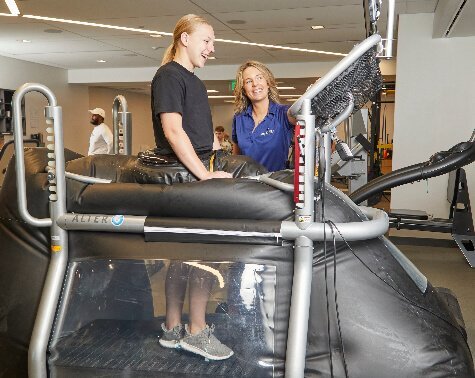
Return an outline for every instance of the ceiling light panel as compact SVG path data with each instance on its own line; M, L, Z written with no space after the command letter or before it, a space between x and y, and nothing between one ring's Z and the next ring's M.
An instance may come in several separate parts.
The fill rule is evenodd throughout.
M15 15L19 15L20 13L19 9L15 1L16 0L5 0L5 2L11 14Z
M140 0L140 6L137 1L123 0L112 1L90 0L73 1L71 0L31 0L20 3L22 14L34 14L62 18L90 20L93 18L99 20L111 19L120 20L129 17L129 23L131 19L143 19L152 18L151 15L160 15L165 14L173 20L172 28L180 16L188 13L203 14L203 10L189 1L185 0L162 1L152 0ZM155 23L155 28L161 24ZM44 12L46 8L49 12Z
M172 36L172 33L166 32L161 32L154 30L145 29L143 28L114 25L107 23L94 22L77 20L78 19L68 19L49 17L34 15L28 15L21 15L25 18L45 21L52 22L56 22L69 25L77 25L105 29L121 31L130 32L150 34L160 34Z

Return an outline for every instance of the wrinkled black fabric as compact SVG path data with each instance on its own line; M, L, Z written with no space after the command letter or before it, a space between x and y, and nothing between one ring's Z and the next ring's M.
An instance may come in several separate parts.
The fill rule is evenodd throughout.
M131 164L126 165L121 169L120 182L133 182L145 184L163 184L172 185L178 183L183 183L197 181L197 178L186 169L178 160L174 155L159 155L153 150L143 152L139 153L137 160ZM221 170L232 174L234 178L249 176L256 176L267 172L265 167L246 156L227 156L220 151L213 153L206 153L199 156L204 165L208 170L219 171Z

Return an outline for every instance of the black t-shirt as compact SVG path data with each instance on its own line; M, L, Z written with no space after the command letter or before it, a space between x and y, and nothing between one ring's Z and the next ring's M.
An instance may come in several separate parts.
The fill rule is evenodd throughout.
M156 145L158 154L173 154L173 151L164 134L160 118L160 113L180 113L182 116L182 125L192 144L195 151L199 153L212 150L213 140L214 139L211 112L208 101L206 88L199 78L175 61L172 61L159 68L152 82L151 104L153 125Z

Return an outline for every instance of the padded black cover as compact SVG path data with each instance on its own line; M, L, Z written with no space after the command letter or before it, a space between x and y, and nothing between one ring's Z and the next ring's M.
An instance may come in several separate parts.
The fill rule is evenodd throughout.
M135 157L125 156L92 156L72 161L67 165L68 172L114 180L112 184L85 184L67 179L67 211L83 213L150 215L166 217L215 218L236 219L285 219L291 217L293 212L292 199L281 191L256 181L242 178L186 182L172 185L155 183L164 180L163 177L180 176L183 169L175 166L159 167L142 166ZM223 160L223 167L237 177L258 175L262 171L262 167L245 157L230 157ZM149 184L144 183L145 178L149 179Z

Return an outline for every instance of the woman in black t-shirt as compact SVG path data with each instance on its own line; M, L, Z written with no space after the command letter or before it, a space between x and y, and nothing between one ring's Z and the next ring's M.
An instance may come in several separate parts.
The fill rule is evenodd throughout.
M164 154L174 153L183 165L200 180L216 178L232 178L231 174L221 171L209 172L203 164L198 155L212 151L214 138L211 116L205 85L194 74L194 69L203 67L210 54L214 53L214 32L212 27L201 17L194 15L186 15L178 21L173 34L173 43L166 51L161 65L152 82L152 117L156 142L159 153Z

